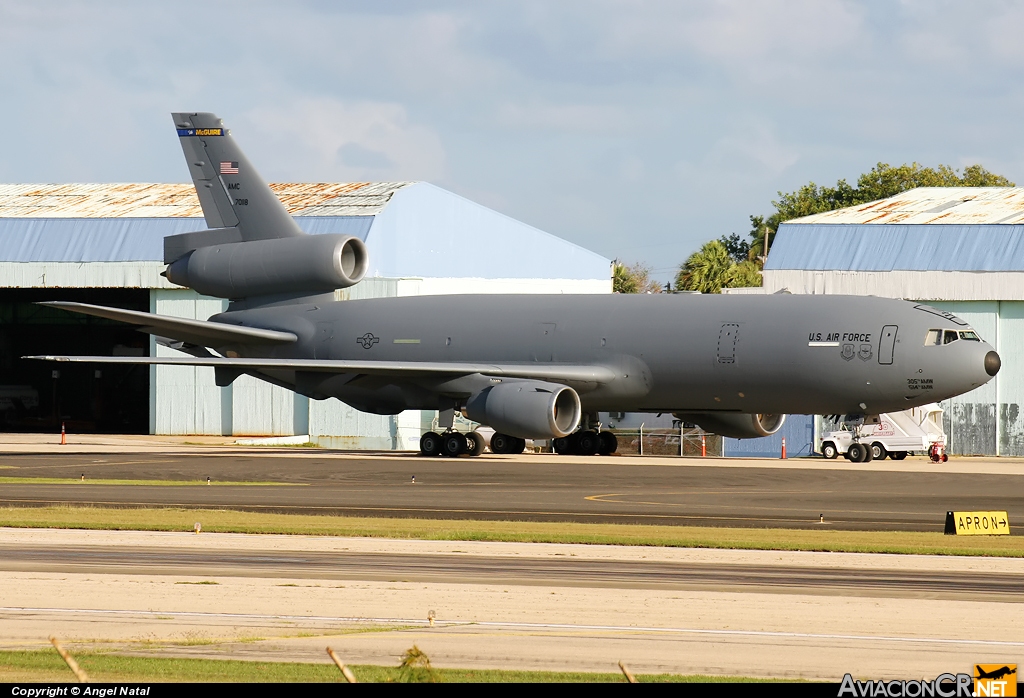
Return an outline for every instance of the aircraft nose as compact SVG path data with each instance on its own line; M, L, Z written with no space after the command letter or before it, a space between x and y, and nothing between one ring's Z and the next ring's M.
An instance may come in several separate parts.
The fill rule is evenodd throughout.
M984 367L987 374L991 377L993 377L997 374L1001 367L1001 360L997 352L992 350L985 355L984 362Z

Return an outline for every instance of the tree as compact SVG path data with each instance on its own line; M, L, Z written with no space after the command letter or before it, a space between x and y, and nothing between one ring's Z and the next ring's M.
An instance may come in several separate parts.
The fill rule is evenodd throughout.
M736 265L724 244L719 240L713 240L704 244L701 249L694 253L681 265L676 278L676 290L697 291L704 293L719 293L722 287L728 285L732 271Z
M733 267L730 271L727 283L726 285L731 288L748 287L757 287L762 286L762 279L758 263L748 260L744 260Z
M632 265L626 265L614 259L612 269L613 293L659 293L663 290L658 282L650 279L650 268L640 263Z
M916 187L985 186L1016 186L1006 178L990 172L980 165L965 167L962 176L957 169L943 164L934 169L915 162L894 167L885 163L879 163L870 171L859 176L856 188L841 178L834 187L820 186L812 182L790 193L778 192L779 200L771 202L776 211L769 216L751 216L750 258L764 257L764 237L768 236L768 251L779 225L788 220L887 198Z
M738 263L744 262L749 258L750 244L735 233L733 233L728 236L723 236L718 239L725 247L730 256Z

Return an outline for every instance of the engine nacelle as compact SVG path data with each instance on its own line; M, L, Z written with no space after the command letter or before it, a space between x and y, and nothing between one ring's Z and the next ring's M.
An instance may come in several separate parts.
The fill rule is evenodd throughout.
M575 431L581 419L581 406L577 392L566 386L542 381L524 380L515 380L500 383L484 389L470 398L463 413L470 419L492 427L495 431L521 438L547 439L564 437Z
M198 248L170 264L164 275L173 283L191 288L204 295L233 299L281 293L323 293L352 286L364 277L368 264L368 256L365 245L359 238L338 234L295 237L228 243Z
M784 423L786 418L786 414L713 413L693 414L674 414L678 418L696 423L705 431L727 437L742 439L770 436L778 431Z

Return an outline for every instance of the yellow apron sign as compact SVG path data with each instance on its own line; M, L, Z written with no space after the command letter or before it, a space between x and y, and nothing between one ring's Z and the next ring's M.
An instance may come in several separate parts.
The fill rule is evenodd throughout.
M1010 531L1007 511L949 511L946 516L945 533L949 535L1009 535Z

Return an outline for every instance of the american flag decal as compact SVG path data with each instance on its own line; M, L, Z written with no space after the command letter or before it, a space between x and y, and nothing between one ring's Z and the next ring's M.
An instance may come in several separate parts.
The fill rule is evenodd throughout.
M220 174L239 174L238 162L220 162L220 168L219 170Z

